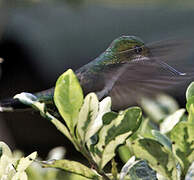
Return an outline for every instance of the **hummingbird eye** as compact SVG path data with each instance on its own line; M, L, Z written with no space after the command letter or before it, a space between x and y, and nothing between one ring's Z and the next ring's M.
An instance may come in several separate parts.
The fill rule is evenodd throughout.
M138 46L135 46L134 49L135 53L137 53L137 54L141 52L142 52L143 48L142 50L142 47Z

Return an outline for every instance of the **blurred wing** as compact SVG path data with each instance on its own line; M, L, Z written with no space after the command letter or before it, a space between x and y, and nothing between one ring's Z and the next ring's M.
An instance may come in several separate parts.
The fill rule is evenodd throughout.
M140 61L132 63L127 64L123 64L118 67L113 66L109 68L110 73L106 72L104 77L107 84L112 81L111 77L117 78L116 79L110 90L109 95L112 97L113 109L117 110L118 109L125 108L131 105L137 104L143 96L148 96L152 97L157 94L162 92L188 80L194 76L192 73L188 73L184 76L177 74L172 73L171 71L164 68L160 64L156 62L151 60L146 61ZM111 72L116 72L114 73Z
M169 63L174 61L177 64L175 65L183 64L183 60L185 62L186 59L191 55L193 51L193 47L192 40L186 39L167 39L169 40L164 40L151 43L147 44L146 47L148 47L152 56L153 57L155 58Z

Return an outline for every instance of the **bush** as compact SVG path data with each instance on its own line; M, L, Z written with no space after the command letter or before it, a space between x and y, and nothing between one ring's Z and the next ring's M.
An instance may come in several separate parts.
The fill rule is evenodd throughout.
M44 102L39 102L34 95L27 93L22 93L15 96L22 102L38 110L42 116L49 120L62 133L72 142L76 149L89 161L90 168L78 162L65 159L52 160L48 161L38 161L44 167L56 168L85 177L87 179L103 179L107 180L112 179L130 179L134 180L139 179L167 179L171 180L186 179L186 180L193 178L194 145L194 82L189 86L186 93L187 102L186 107L188 114L185 114L185 109L178 109L178 105L172 98L165 95L158 96L158 100L154 101L150 99L142 99L142 106L148 117L143 117L141 108L137 107L131 107L116 113L111 110L111 98L107 97L100 102L94 92L90 93L84 99L81 87L75 75L72 70L68 70L58 78L56 85L54 95L54 101L60 115L57 116L51 112L47 108ZM120 170L117 169L117 165L114 159L117 151L125 164ZM112 165L110 172L105 172L104 168L110 160ZM30 158L29 162L36 157Z

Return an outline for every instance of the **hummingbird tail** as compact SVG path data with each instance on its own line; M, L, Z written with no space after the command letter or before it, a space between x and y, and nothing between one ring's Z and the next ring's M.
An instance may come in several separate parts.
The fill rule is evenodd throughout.
M9 98L10 99L5 99L0 101L0 112L12 112L18 110L26 109L30 107L26 105L25 105L22 103L17 99Z

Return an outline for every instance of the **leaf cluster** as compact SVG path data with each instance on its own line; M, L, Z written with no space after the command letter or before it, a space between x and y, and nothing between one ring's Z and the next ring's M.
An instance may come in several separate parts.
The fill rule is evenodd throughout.
M90 93L84 98L81 86L72 70L68 70L57 79L54 94L54 101L59 113L62 118L62 121L53 114L49 112L44 102L39 102L34 95L27 93L22 93L15 96L23 103L31 106L40 112L42 116L46 118L55 125L57 129L67 137L73 144L78 151L89 161L90 168L78 162L65 159L41 162L43 167L51 167L61 169L76 174L80 175L88 179L104 179L108 180L113 179L130 179L134 180L139 179L162 179L173 180L192 179L193 176L194 146L194 82L189 86L186 93L187 102L186 106L187 114L185 109L178 109L178 105L172 98L165 95L160 95L156 101L144 98L141 102L143 109L148 118L143 117L142 110L138 107L131 107L125 110L118 112L111 111L111 98L107 97L100 102L95 93ZM117 168L114 158L117 151L121 158L125 163L120 172ZM104 172L106 164L112 160L112 167L111 172Z

